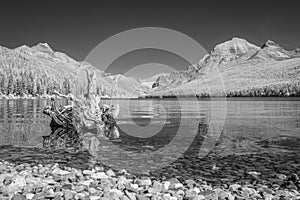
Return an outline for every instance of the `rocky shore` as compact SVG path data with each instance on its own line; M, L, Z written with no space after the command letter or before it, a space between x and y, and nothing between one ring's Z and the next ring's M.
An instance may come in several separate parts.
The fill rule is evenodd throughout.
M18 165L4 161L0 161L0 200L7 200L11 199L16 200L40 200L44 199L65 200L77 199L80 200L108 200L112 199L133 200L172 200L189 199L193 200L210 199L222 199L226 200L241 199L300 199L299 187L300 183L299 177L295 174L288 176L282 174L280 178L290 185L292 184L296 187L272 189L262 185L241 185L228 183L221 186L214 186L202 180L187 180L181 181L175 178L164 180L147 176L138 176L132 175L123 170L117 172L110 169L107 170L102 167L95 167L91 169L81 170L69 167L62 167L57 164L41 165L20 164Z

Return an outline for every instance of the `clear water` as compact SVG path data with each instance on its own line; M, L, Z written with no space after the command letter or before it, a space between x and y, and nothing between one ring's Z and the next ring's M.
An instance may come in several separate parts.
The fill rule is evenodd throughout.
M92 133L87 135L79 144L77 139L71 131L50 128L50 118L40 112L48 104L47 100L0 100L0 159L16 162L43 163L55 162L81 168L85 168L98 163L118 169L124 168L133 173L149 173L155 177L199 178L218 183L229 181L251 180L249 172L253 171L262 172L261 181L270 181L273 173L281 173L285 174L300 173L300 99L294 98L236 98L225 101L218 99L210 100L180 99L182 100L165 99L127 100L103 101L103 103L120 105L120 111L117 119L120 132L120 139L111 141L101 140ZM45 142L51 138L51 145ZM64 101L58 102L63 105Z

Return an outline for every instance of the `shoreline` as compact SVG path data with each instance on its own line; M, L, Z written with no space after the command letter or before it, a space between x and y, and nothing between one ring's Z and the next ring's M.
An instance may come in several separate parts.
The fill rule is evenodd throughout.
M251 100L251 101L272 100L276 101L277 100L288 100L295 101L300 100L300 96L258 96L248 97L250 96L232 97L195 97L191 96L191 97L180 96L178 97L161 97L163 98L157 97L145 97L147 98L139 97L115 97L109 98L105 97L101 97L101 100L141 100L141 101L145 100L145 101L154 99L157 100L175 100L177 99L192 100L196 99L200 101L225 101L223 100L230 101L237 101L242 100L240 101L252 99ZM11 97L5 96L0 96L0 100L47 100L53 98L61 100L65 99L54 95L48 95L46 96L40 96L34 97L36 96L29 97L9 96Z
M193 200L210 199L300 199L300 194L296 188L284 188L272 189L265 185L241 185L228 183L221 186L215 186L210 184L203 180L197 180L187 179L181 182L175 178L164 180L147 176L137 176L129 174L125 170L115 171L98 166L91 168L82 170L74 168L61 166L56 163L44 165L33 165L25 163L16 165L0 159L0 199L27 199L31 200L44 199L53 199L58 200L62 199L69 200L73 199L94 200L108 200L112 199L133 200L157 200L161 199L168 200L193 199ZM279 178L284 182L300 186L300 181L298 176L294 174L287 176L282 174Z

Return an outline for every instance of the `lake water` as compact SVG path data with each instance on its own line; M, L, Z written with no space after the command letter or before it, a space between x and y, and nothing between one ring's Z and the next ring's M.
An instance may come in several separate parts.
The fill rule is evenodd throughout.
M272 183L275 172L284 174L299 173L300 165L300 98L235 98L226 100L222 99L162 99L126 100L102 101L107 104L120 104L120 110L117 120L120 132L120 138L112 141L102 139L91 133L86 133L86 137L81 140L70 130L58 129L50 129L50 117L41 113L42 109L50 102L46 100L0 100L0 159L18 163L26 162L31 163L48 163L55 162L80 168L86 168L99 164L117 169L124 168L133 173L148 173L152 176L161 178L168 177L202 179L219 184L226 182L252 182L254 177L248 173L253 171L261 173L259 181ZM63 106L64 101L57 102Z

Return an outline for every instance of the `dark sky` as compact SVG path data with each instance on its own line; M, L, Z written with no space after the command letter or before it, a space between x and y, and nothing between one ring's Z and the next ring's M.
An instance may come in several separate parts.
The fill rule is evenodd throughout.
M203 47L209 51L217 44L233 37L240 37L260 46L268 39L274 40L287 49L293 49L300 46L300 23L299 1L282 1L278 2L266 0L236 1L182 1L167 0L159 1L152 0L144 1L118 1L114 0L106 1L82 1L78 2L69 0L53 1L31 0L25 1L5 0L0 3L0 45L12 48L25 44L30 46L40 42L47 42L55 50L64 52L77 60L83 60L86 56L98 43L115 34L129 29L148 26L170 28L186 34L199 42Z

